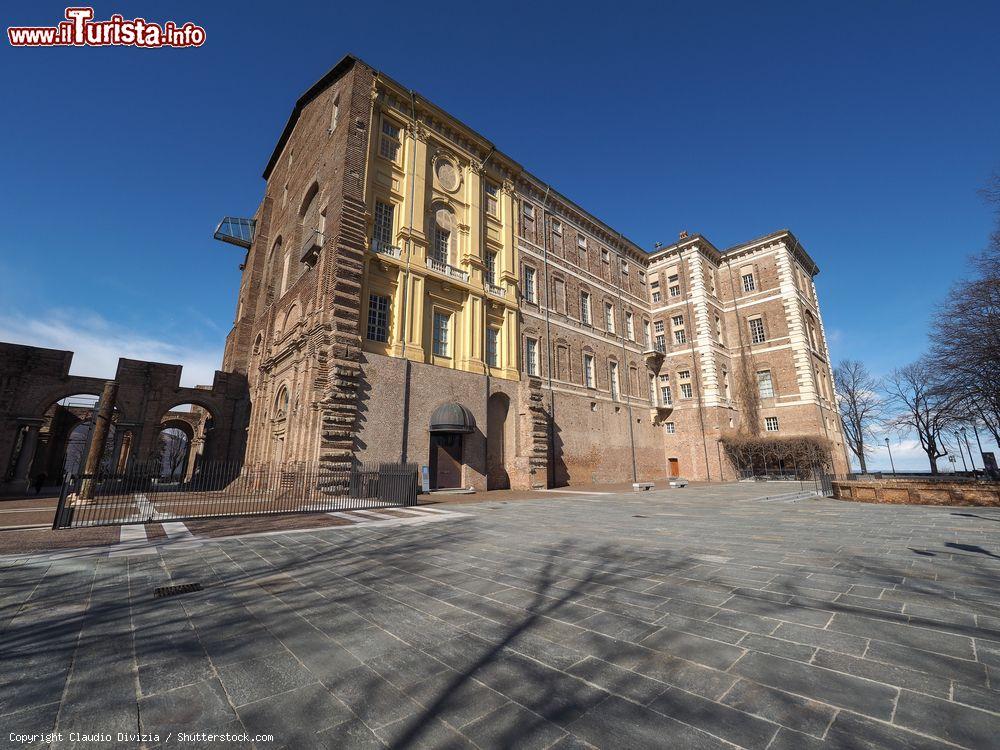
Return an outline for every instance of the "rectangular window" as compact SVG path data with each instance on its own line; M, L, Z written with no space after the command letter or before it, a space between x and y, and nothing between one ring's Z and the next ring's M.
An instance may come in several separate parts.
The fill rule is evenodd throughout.
M624 259L622 259L621 264L621 270L623 276L628 276L630 272L628 262Z
M670 297L679 297L681 294L680 286L675 284L669 287L669 293Z
M633 312L626 311L625 317L626 327L626 333L629 340L635 341L635 334Z
M673 327L683 327L683 315L674 315L671 320Z
M651 280L650 285L650 289L655 289L659 288L659 280L653 279L655 280Z
M661 299L661 293L658 291L653 291L652 294L652 301L655 302L659 302Z
M487 284L495 286L496 284L496 267L497 253L493 252L487 252L486 259L486 263L485 276Z
M742 283L744 292L753 292L756 288L755 281L754 277L752 273L742 274Z
M759 394L761 398L770 398L774 397L773 383L771 373L768 369L764 371L759 371L757 375Z
M752 343L757 344L766 341L764 326L762 318L753 318L748 321Z
M577 245L580 250L585 252L587 248L587 241L586 237L578 235L577 240Z
M534 211L534 205L527 203L523 203L523 213L526 220L533 221L535 216Z
M387 120L383 120L382 125L382 132L380 141L379 152L381 156L391 161L397 162L400 148L399 132L399 128Z
M591 319L590 294L586 292L581 292L581 322L586 325L591 325Z
M669 434L673 434L676 432L675 423L673 422L665 422L665 432Z
M765 417L765 425L766 431L771 432L775 432L779 431L779 423L777 417Z
M538 349L538 340L533 338L526 338L526 369L528 374L534 376L539 376Z
M594 356L586 353L584 356L584 376L585 386L588 388L595 388Z
M643 271L639 271L637 276L640 283L640 284L645 285L646 283L646 276L644 272Z
M524 296L526 300L532 303L536 303L536 283L535 285L536 274L535 269L526 266L524 269Z
M668 406L672 405L672 393L670 385L661 385L660 389L661 391L661 396L663 405Z
M686 332L682 329L678 329L673 331L675 342L677 344L682 344L686 343Z
M434 241L432 251L432 257L441 263L447 264L449 261L450 232L440 227L435 227L434 234Z
M393 240L394 206L380 201L376 201L374 215L374 220L373 243L376 250L383 248L392 246Z
M499 347L498 348L500 330L493 327L488 327L486 338L486 353L488 367L499 367L498 353Z
M618 364L614 362L609 363L610 385L610 392L613 400L619 400Z
M606 263L610 263L610 252L605 248L601 248L601 254L602 262Z
M562 237L563 232L562 223L557 220L552 220L552 231L554 235Z
M449 339L451 315L446 313L435 311L433 318L433 353L438 356L446 357L449 356Z
M658 320L654 322L654 331L657 333L663 333L665 329L665 325L662 320Z
M681 397L684 399L689 399L693 397L693 392L691 383L681 383L680 386Z
M605 309L606 331L611 333L615 333L615 318L613 305L610 303L605 303Z
M495 184L486 181L484 190L486 198L486 213L491 216L498 217L499 213L499 187Z
M388 322L389 298L381 295L369 294L369 302L367 328L367 332L366 336L369 340L386 343L388 339Z
M665 336L662 334L657 334L655 337L655 350L662 353L666 351L665 340Z

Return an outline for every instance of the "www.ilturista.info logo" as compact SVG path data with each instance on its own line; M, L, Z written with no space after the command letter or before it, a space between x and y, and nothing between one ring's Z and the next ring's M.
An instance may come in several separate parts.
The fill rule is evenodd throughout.
M132 46L144 48L175 47L198 47L205 43L206 36L205 29L191 22L179 25L171 21L161 23L149 22L142 18L126 19L121 14L113 14L108 21L94 21L94 10L90 7L68 7L65 11L65 20L54 26L28 27L8 27L7 32L11 46L39 47L46 46Z

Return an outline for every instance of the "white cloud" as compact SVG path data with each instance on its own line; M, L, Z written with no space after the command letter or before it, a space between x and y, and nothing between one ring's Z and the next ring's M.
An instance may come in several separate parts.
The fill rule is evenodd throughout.
M215 370L221 366L222 347L198 347L186 342L164 341L115 324L95 313L84 311L54 309L29 318L19 315L0 315L0 341L70 351L74 352L70 374L107 378L115 377L119 357L182 365L181 386L211 385Z

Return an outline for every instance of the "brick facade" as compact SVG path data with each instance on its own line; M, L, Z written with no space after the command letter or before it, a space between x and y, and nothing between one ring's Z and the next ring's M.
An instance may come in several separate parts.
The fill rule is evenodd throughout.
M462 438L461 482L466 486L534 486L631 479L634 454L637 477L661 477L672 471L697 479L730 479L737 475L718 442L727 431L749 430L829 436L837 469L847 466L813 279L818 269L789 231L722 251L698 235L649 253L545 184L478 134L409 89L349 56L300 98L263 174L267 182L241 286L236 324L227 341L224 369L247 373L254 407L248 446L249 461L409 460L428 465L439 446L428 431L430 415L441 403L458 402L474 415L477 427ZM740 397L739 382L768 371L773 395L758 398L750 410ZM750 273L755 288L744 292L742 277Z

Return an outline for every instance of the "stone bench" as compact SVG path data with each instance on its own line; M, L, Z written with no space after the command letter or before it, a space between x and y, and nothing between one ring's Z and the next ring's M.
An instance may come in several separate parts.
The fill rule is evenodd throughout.
M635 492L646 491L651 490L655 488L655 484L652 482L636 482L632 484L633 489Z

